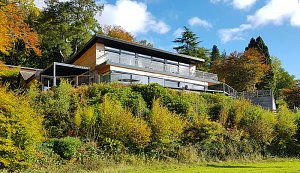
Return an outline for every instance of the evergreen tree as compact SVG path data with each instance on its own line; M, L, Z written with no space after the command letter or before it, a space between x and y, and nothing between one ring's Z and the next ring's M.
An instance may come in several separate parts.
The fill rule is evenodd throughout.
M184 32L183 32L181 37L174 40L173 42L179 44L179 46L172 48L174 49L179 53L203 59L205 60L205 62L197 67L198 70L207 71L209 70L210 61L209 52L206 48L202 47L199 47L199 43L202 41L198 41L198 38L195 33L190 30L189 28L185 27L184 28Z
M183 32L181 37L174 40L173 42L181 45L178 46L173 48L174 49L178 52L178 53L187 55L194 56L197 54L198 44L201 42L197 41L199 37L197 37L195 33L192 32L189 28L185 27L184 28L184 32Z
M213 45L213 46L210 57L211 61L210 67L211 66L212 66L215 61L220 59L221 57L218 47L215 45Z
M275 88L274 83L274 74L271 66L272 62L272 60L270 56L268 48L265 44L262 38L260 36L255 39L253 38L252 37L248 45L245 49L246 51L251 48L254 48L258 50L261 55L263 55L263 63L269 66L270 66L270 70L265 74L260 83L258 83L256 87L261 90L264 89L273 89Z

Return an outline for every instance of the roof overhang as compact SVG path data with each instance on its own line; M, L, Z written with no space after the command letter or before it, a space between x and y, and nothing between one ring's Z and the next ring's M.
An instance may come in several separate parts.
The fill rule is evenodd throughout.
M118 49L129 51L145 55L152 56L169 60L178 61L183 63L192 64L199 64L204 62L206 60L199 58L197 58L186 55L170 52L155 48L153 48L145 46L139 44L126 41L110 37L102 35L94 35L84 47L77 53L70 58L70 59L67 63L73 64L71 63L73 63L78 59L91 47L96 43L101 43L105 45L105 46L112 47Z
M41 72L41 75L50 76L54 76L54 72L55 72L55 76L60 77L74 76L78 76L89 72L90 68L88 67L80 66L69 64L55 62L49 66Z

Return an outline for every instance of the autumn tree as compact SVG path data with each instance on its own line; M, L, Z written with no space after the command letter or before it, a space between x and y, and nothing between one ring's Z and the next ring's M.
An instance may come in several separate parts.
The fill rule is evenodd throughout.
M28 52L33 51L38 55L42 54L39 48L39 42L37 33L33 31L33 29L26 22L28 16L29 10L33 10L32 4L28 1L20 1L12 0L10 1L1 1L0 4L0 45L0 51L3 55L4 61L14 65L18 64L16 53L17 48L21 47L25 50L24 53L30 53Z
M265 72L269 70L269 66L263 63L263 58L261 54L255 49L249 49L243 53L237 53L235 52L230 54L228 58L224 61L219 60L215 62L211 70L211 71L219 75L220 80L226 83L231 86L238 91L249 91L257 89L256 88L255 84L259 83Z
M129 32L124 29L120 26L116 26L116 25L113 26L109 25L105 25L103 28L103 33L108 36L131 42L135 42L135 37Z
M300 108L300 88L298 87L293 87L295 88L287 89L289 88L283 89L283 94L285 98L285 100L288 104L290 108L293 108L294 106Z
M274 75L271 64L272 64L272 60L270 55L269 52L268 48L261 37L260 36L255 39L253 38L252 37L248 45L245 49L247 51L248 49L255 48L262 56L263 63L269 66L270 66L270 68L263 77L261 81L261 82L258 83L256 87L259 89L273 89L275 88L274 81Z

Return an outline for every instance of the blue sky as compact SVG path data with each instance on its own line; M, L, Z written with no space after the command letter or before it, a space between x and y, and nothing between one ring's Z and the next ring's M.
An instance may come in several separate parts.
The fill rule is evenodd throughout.
M120 25L125 29L133 34L139 39L145 39L153 43L155 47L170 51L174 45L173 40L178 37L183 26L187 26L200 37L199 41L203 41L200 45L210 49L214 44L218 46L221 52L225 49L228 54L234 51L243 51L247 45L251 37L256 37L261 36L269 48L270 54L279 58L282 62L283 66L289 73L294 75L300 80L300 4L299 0L105 0L100 1L106 5L102 14L96 16L100 24Z

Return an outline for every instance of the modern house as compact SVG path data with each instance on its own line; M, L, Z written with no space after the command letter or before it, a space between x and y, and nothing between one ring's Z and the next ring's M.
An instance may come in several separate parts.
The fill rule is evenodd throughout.
M157 83L165 87L177 89L183 89L197 91L209 91L224 92L228 94L236 94L232 88L225 84L220 83L216 74L196 70L196 66L204 62L204 60L190 56L174 53L129 42L101 35L95 35L90 40L78 53L71 57L69 61L65 63L58 63L56 62L41 72L41 76L40 77L44 88L46 88L58 85L60 78L69 78L74 85L105 82L112 82L117 81L126 84L140 84ZM213 85L212 89L209 88Z

